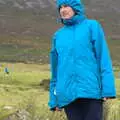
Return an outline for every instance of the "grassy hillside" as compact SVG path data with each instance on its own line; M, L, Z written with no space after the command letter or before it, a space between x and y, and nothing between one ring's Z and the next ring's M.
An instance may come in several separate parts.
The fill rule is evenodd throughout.
M58 24L57 25L56 15L52 16L49 14L42 14L42 12L39 14L37 14L32 11L23 11L12 9L11 8L8 12L8 9L2 9L0 6L0 15L1 13L0 20L1 18L0 25L1 25L0 30L0 61L7 62L15 62L34 63L48 63L49 60L48 55L50 48L50 43L52 34L62 25ZM104 19L99 19L103 25L105 29L106 35L110 49L113 61L113 63L118 65L120 61L119 50L120 52L120 40L113 37L112 36L110 32L109 34L109 27L108 25L106 26L107 21L102 20Z
M32 63L36 62L37 63L47 63L48 61L48 54L50 47L50 40L46 39L48 38L42 37L28 37L30 36L25 37L21 37L17 38L12 36L10 37L6 36L2 36L2 39L5 39L0 42L0 61L6 62L4 61L13 62L19 62L30 63L28 62Z
M41 63L39 64L48 63L49 61L49 55L51 38L52 34L51 35L50 37L46 36L17 36L1 35L0 42L0 61L5 62L15 62L32 63ZM108 43L111 55L113 62L114 65L120 65L119 63L120 59L119 50L120 52L120 41L118 40L114 40L110 39L107 41Z
M59 25L55 24L57 23L55 16L53 17L48 14L45 14L41 12L40 15L35 13L32 11L23 11L12 9L11 8L8 12L8 9L3 9L0 7L1 12L0 13L1 14L0 17L1 21L0 22L1 27L0 28L0 61L7 62L15 62L34 63L48 63L48 54L50 47L50 45L51 37L53 33L57 28Z
M0 61L7 62L14 62L35 63L48 63L48 55L50 47L50 40L52 35L57 28L62 25L58 24L57 23L57 9L55 8L55 4L53 4L53 0L40 0L40 2L37 0L15 0L17 1L11 0L0 0ZM119 33L120 29L119 16L119 0L116 0L113 5L111 0L105 0L107 1L101 0L101 3L97 0L82 0L85 4L86 9L86 13L88 17L94 19L98 19L102 24L105 29L106 35L108 39L108 43L110 47L113 63L118 65L120 62L120 58L119 54L120 48L120 38ZM30 9L29 7L30 3L32 5ZM45 7L43 9L43 6L47 6Z

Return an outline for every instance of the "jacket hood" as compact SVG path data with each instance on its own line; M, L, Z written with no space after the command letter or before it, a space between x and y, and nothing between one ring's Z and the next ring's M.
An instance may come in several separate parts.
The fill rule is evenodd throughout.
M57 0L57 5L58 11L62 5L67 5L71 7L75 12L76 14L71 18L66 20L61 18L61 22L62 20L63 24L70 25L75 24L81 22L86 18L85 13L84 5L82 4L80 0Z

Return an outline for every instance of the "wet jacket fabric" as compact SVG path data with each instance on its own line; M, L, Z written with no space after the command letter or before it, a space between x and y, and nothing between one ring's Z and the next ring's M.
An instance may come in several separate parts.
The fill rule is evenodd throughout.
M62 20L64 26L55 32L52 39L52 45L50 53L51 76L50 85L50 97L48 105L49 105L51 109L55 107L59 107L60 108L68 104L74 100L78 98L87 98L100 99L104 97L115 97L116 95L116 91L114 81L114 76L112 68L112 62L110 56L109 50L106 42L104 32L101 25L98 21L89 19L85 16L84 9L84 7L80 1L81 0L57 0L57 5L58 9L59 9L61 5L68 5L72 7L72 8L76 13L77 14L70 19L68 20Z

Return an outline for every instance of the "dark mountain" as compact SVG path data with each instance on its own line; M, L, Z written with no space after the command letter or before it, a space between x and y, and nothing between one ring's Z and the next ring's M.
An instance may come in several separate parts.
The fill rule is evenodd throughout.
M55 0L0 0L0 47L3 51L4 52L0 52L1 55L2 53L2 58L0 58L0 61L14 61L13 57L9 58L9 52L10 52L11 56L14 53L11 53L14 49L22 49L30 48L30 50L33 48L42 50L42 52L46 53L45 56L48 52L43 51L46 47L48 51L49 49L50 38L54 31L61 25L57 23L57 17L58 15L55 4ZM99 20L102 24L106 33L106 34L114 63L119 63L120 59L119 53L120 49L120 33L119 35L120 27L120 9L119 4L120 6L120 0L83 0L84 3L86 8L86 13L89 18ZM23 51L23 54L14 54L13 56L16 56L21 59L23 57L27 58L25 59L30 59L32 54L25 52L27 53L27 57L24 56L26 55ZM36 57L35 59L31 58L36 61L36 59L40 59L40 57ZM9 49L12 49L11 52ZM7 48L7 52L5 52L6 50ZM47 63L47 60L43 60L46 61Z

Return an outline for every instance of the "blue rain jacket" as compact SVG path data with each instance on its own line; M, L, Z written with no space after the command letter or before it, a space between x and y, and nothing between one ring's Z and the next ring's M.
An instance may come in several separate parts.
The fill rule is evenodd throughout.
M50 55L51 72L50 89L50 97L48 105L49 105L51 109L57 107L61 108L62 107L68 104L74 100L78 98L87 98L100 99L104 97L111 97L115 98L116 94L116 92L114 80L114 76L112 68L112 62L110 56L109 50L106 42L104 33L102 28L99 22L95 20L91 20L86 17L84 11L84 7L81 3L80 0L57 0L57 6L59 11L60 6L63 5L67 5L72 7L76 14L71 18L67 20L61 20L64 25L63 27L56 31L54 35L53 34L52 45Z

